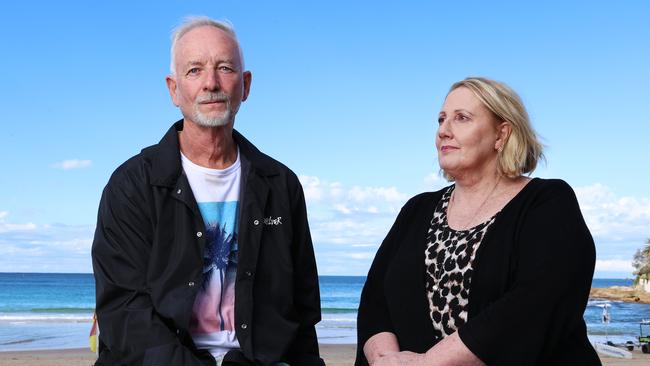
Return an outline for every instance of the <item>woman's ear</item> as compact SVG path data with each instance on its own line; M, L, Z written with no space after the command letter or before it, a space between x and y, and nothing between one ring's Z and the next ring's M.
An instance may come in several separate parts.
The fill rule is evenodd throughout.
M510 123L503 121L498 125L497 130L497 134L494 148L499 152L503 150L508 139L512 131L512 127Z

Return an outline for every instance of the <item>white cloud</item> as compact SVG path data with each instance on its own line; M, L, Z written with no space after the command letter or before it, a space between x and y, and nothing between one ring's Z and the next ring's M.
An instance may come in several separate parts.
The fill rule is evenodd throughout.
M36 229L36 225L32 223L18 224L10 223L5 220L9 215L9 212L3 210L0 214L0 234L8 232L28 231Z
M327 181L313 176L300 176L307 202L310 225L319 267L319 273L326 275L361 275L366 273L377 249L393 223L400 208L411 194L399 191L396 187L366 187ZM610 272L630 277L632 273L631 260L634 253L650 236L650 199L642 197L619 197L601 183L575 189L586 221L595 239L598 259L596 265L597 277L607 277ZM91 272L90 250L94 228L90 225L78 226L54 224L45 225L28 222L17 223L10 220L11 216L8 211L0 211L0 267L5 271ZM440 177L432 176L422 180L430 182L429 190L437 184L444 186L449 184Z
M364 252L358 252L354 253L347 253L347 256L354 259L370 259L374 258L374 253Z
M630 262L636 250L642 246L646 239L650 237L650 199L643 197L618 196L607 186L598 183L588 186L576 187L575 191L585 220L594 238L598 259L596 265L597 277L606 277L608 272L622 274L631 278L633 269Z
M329 182L313 176L300 176L306 199L312 236L316 248L319 273L329 275L354 274L358 275L366 273L378 247L395 219L399 210L410 196L394 187L346 185L339 182Z
M406 200L408 195L398 191L397 187L366 187L358 186L346 187L339 182L330 182L324 181L317 177L301 175L299 178L303 187L307 204L312 206L321 204L328 209L337 211L338 213L347 214L362 212L378 214L387 212L396 213Z
M588 226L594 236L603 240L614 241L638 241L640 246L645 239L650 236L650 199L646 198L626 197L618 197L607 187L601 184L596 184L586 187L579 187L575 189L582 211Z
M600 260L600 259L596 261L596 265L595 270L598 271L608 271L627 272L632 273L633 269L631 262L631 260L613 259L609 260Z
M0 212L0 267L3 271L12 272L91 272L90 251L94 227L88 225L63 225L59 224L47 225L39 225L32 223L15 223L7 222L8 212Z
M400 191L393 187L374 187L346 186L338 182L331 183L314 176L301 176L301 180L305 188L312 234L318 254L319 269L322 274L349 274L352 269L356 269L358 274L365 274L376 251L395 218L399 209L410 195ZM595 240L597 249L597 259L596 270L599 277L607 277L608 272L628 276L632 274L631 260L635 250L643 244L646 238L650 238L650 199L641 197L621 197L616 195L608 188L600 184L595 184L590 186L575 188L583 214ZM436 174L431 174L422 180L429 190L441 188L449 184L445 179Z
M92 164L91 160L70 159L72 160L66 160L59 162L58 162L51 164L52 169L53 168L65 170L77 169L90 167Z
M442 177L440 173L431 173L423 179L424 190L429 191L433 191L438 190L452 184Z

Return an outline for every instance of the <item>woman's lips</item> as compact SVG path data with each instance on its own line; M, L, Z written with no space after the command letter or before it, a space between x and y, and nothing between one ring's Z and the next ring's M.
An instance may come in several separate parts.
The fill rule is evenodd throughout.
M441 152L447 152L459 149L457 147L445 145L446 146L442 146L440 149Z

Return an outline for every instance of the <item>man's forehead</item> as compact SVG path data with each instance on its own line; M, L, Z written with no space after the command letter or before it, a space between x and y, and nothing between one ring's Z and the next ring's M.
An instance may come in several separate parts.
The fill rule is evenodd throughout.
M208 41L222 44L225 46L232 46L237 47L237 43L234 37L229 33L217 27L209 25L204 25L192 29L188 31L179 38L177 42L177 47L190 46Z
M175 49L175 56L179 62L184 64L191 61L200 61L200 59L212 58L216 54L223 58L228 59L233 62L239 59L239 51L237 43L233 36L225 31L213 26L206 25L191 30L184 34L177 42Z

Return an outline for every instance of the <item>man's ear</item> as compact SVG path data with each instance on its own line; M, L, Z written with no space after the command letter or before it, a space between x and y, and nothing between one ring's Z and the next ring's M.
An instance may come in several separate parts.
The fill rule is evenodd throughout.
M174 75L168 75L166 78L166 82L173 104L178 107L179 103L177 102L176 93L177 83Z
M249 71L244 71L243 74L243 86L242 101L245 101L248 97L252 80L252 73Z

